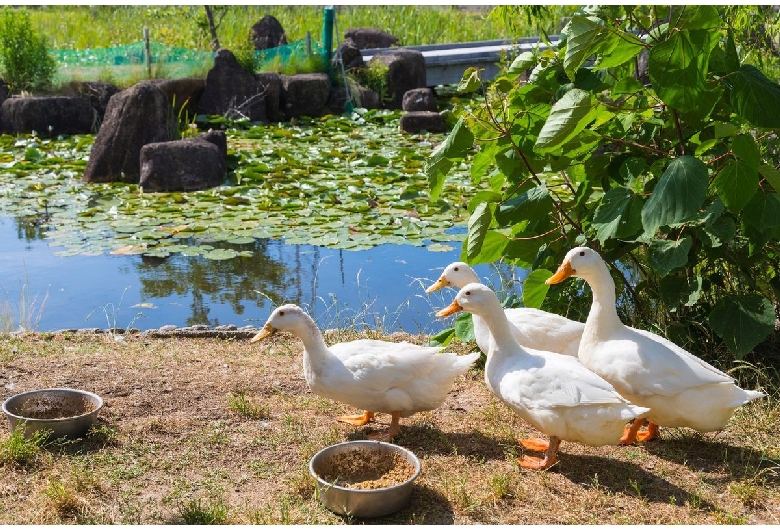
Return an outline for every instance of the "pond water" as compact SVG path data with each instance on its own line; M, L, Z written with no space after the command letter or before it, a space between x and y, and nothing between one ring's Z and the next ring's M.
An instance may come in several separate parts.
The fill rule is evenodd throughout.
M212 327L225 324L261 326L274 308L281 303L295 303L307 309L321 328L352 327L432 334L451 325L451 320L440 321L433 314L451 302L456 291L449 288L429 296L423 290L438 278L444 266L459 259L460 248L446 252L433 252L421 246L383 244L368 250L351 251L307 245L289 245L281 239L259 239L250 247L253 256L211 261L200 256L173 255L166 258L112 255L86 255L58 256L45 238L47 228L30 225L18 218L0 218L0 309L30 330L45 331L88 328L155 329L165 325L186 326L201 324ZM477 265L474 270L493 288L518 288L523 272L507 266Z

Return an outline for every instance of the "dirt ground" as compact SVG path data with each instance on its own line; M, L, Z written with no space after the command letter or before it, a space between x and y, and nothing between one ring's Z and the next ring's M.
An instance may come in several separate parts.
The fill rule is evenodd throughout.
M358 428L334 421L337 414L361 412L312 394L302 377L300 341L284 333L254 345L244 336L203 338L60 334L32 334L21 337L0 336L0 400L23 391L51 387L72 387L96 392L106 401L94 430L82 440L46 446L30 463L0 462L0 524L58 523L155 524L207 521L230 523L318 524L369 523L412 524L780 524L780 450L773 434L778 420L777 394L741 408L723 433L702 435L683 429L662 429L661 439L628 447L592 447L563 442L557 464L543 473L518 468L516 460L523 453L517 438L539 435L492 396L485 386L480 365L458 379L441 409L402 420L402 433L393 441L413 451L422 461L422 473L415 485L409 507L381 519L363 521L333 514L319 504L307 464L312 455L329 444L360 438L389 423L389 416L378 414L378 423ZM0 430L0 445L10 438L9 426L4 420ZM327 335L328 343L355 337L342 335Z

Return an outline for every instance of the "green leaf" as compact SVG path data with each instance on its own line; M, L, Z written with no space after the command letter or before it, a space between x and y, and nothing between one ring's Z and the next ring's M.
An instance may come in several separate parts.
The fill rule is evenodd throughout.
M464 118L461 117L451 131L445 140L433 151L426 167L426 172L428 176L431 201L436 201L442 189L445 177L454 164L452 160L462 160L473 145L474 140L474 136L464 123Z
M577 71L584 62L597 51L600 42L609 31L600 23L601 21L595 17L589 18L581 16L572 16L567 26L565 32L567 36L567 42L563 65L566 73L570 80L574 80Z
M757 169L761 176L765 178L772 186L776 192L780 192L780 171L770 165L766 164L761 164L763 165L759 165Z
M568 141L585 128L593 118L592 112L593 108L591 94L585 91L576 88L569 91L559 100L553 106L549 115L536 140L535 149L541 153L550 152Z
M507 73L510 75L518 75L522 74L527 70L533 67L537 64L537 60L533 52L527 51L519 54L512 62L508 69Z
M466 253L468 261L474 260L480 253L484 239L492 220L492 214L488 203L479 203L470 216L468 222L468 235Z
M633 34L626 32L620 32L619 34L611 33L599 50L601 57L593 69L600 69L613 68L621 65L632 59L641 52L644 48L643 42Z
M550 212L553 206L553 202L545 185L540 185L517 195L501 204L496 212L496 219L500 225L510 225L525 220L535 220L545 216Z
M774 331L775 319L775 312L771 302L759 294L746 294L744 295L732 295L720 299L714 306L708 318L711 327L715 333L723 339L729 349L740 358L749 352L766 338Z
M540 308L544 300L549 289L549 285L544 282L554 274L550 271L545 269L535 269L526 278L523 284L523 303L525 307Z
M668 166L655 187L651 196L645 203L642 209L642 223L646 234L653 236L660 226L677 224L696 214L703 203L706 195L708 184L708 169L700 160L690 156L682 156L672 161Z
M456 316L454 324L455 336L464 343L475 341L475 335L473 327L473 322L472 315L466 312L462 312L457 315Z
M750 134L741 134L732 139L732 150L735 156L753 169L757 169L761 161L761 158L759 150L755 140Z
M701 276L697 276L690 281L684 277L673 275L668 275L662 279L659 283L660 292L663 303L673 308L681 304L688 307L695 305L698 301L702 293L702 289L703 281Z
M743 65L733 74L723 79L731 89L730 96L730 103L735 112L741 117L757 127L774 128L780 128L780 86L766 77L763 73L753 66L749 65Z
M685 266L688 262L688 254L692 244L692 240L688 235L681 240L674 241L655 239L651 241L648 247L649 253L649 263L659 274L662 278L667 275L670 271L676 268Z
M760 191L754 195L754 196L747 205L742 215L745 222L760 231L770 230L780 226L780 196L776 193L770 193L766 194Z
M712 186L728 209L735 213L739 213L752 197L758 188L759 180L758 173L756 169L738 159L730 162L718 173L713 181Z
M710 49L710 33L705 30L685 30L673 33L670 38L653 47L649 52L648 71L653 87L660 98L669 106L683 112L695 110L706 90L705 79L707 74Z
M596 231L598 240L603 243L609 239L616 238L627 238L637 233L642 227L642 199L631 191L622 187L616 187L611 189L602 197L601 202L595 212L593 220L593 227Z
M481 87L481 81L478 68L470 67L465 70L461 80L457 88L457 92L468 93L474 92Z
M644 91L644 85L632 76L628 76L621 79L613 85L611 94L614 96L632 94Z

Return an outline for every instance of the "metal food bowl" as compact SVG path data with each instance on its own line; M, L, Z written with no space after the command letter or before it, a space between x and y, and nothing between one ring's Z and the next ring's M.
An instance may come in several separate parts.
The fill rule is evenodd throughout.
M49 431L49 439L82 437L86 433L95 420L103 404L102 398L94 393L70 388L51 388L25 392L10 397L2 405L3 413L7 416L12 431L20 424L24 426L26 438L30 438L36 432L44 429Z
M368 440L357 440L336 444L323 449L313 456L309 464L310 473L317 483L317 495L324 506L335 513L362 518L380 517L398 511L408 504L414 481L420 475L421 467L419 459L410 451L400 446L384 442ZM358 489L336 485L324 479L322 475L327 474L324 470L333 464L333 458L346 453L354 453L356 458L363 458L370 456L391 460L396 453L414 466L414 474L403 482L391 486L372 489Z

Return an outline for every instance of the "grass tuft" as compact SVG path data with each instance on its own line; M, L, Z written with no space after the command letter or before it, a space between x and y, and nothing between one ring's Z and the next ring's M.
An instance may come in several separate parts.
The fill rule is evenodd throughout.
M228 406L230 410L244 417L251 419L266 419L270 417L270 411L268 406L260 406L246 396L244 391L239 390L230 394L229 404Z
M30 465L34 462L45 442L49 432L45 430L39 430L34 433L29 438L25 438L24 432L24 428L21 424L17 424L6 439L0 442L0 463L26 466Z
M222 499L207 501L200 499L193 499L180 506L179 513L185 524L194 525L203 525L224 524L228 523L228 519L229 509Z

